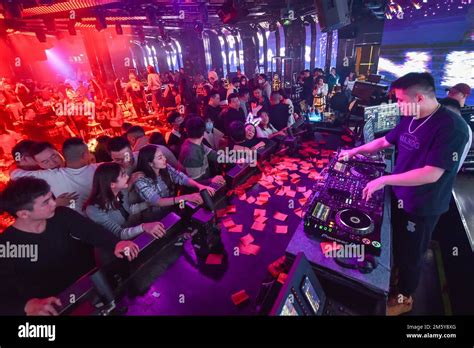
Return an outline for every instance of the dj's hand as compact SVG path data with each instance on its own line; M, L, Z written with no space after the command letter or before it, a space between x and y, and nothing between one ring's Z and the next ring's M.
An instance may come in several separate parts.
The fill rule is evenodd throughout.
M362 194L362 198L366 200L367 201L372 197L373 193L379 190L384 188L386 184L385 179L386 178L382 176L369 182L363 190Z
M130 241L121 241L116 244L114 252L115 256L119 258L124 258L124 256L130 261L137 257L139 252L139 248L134 242Z
M341 150L340 154L339 155L338 160L348 161L353 157L358 154L357 148L353 148L355 149L345 150Z
M36 298L30 299L26 304L24 310L27 316L52 316L50 315L57 316L58 314L56 308L54 308L53 304L60 306L62 305L60 300L55 297L50 297L48 298L44 298L40 299Z

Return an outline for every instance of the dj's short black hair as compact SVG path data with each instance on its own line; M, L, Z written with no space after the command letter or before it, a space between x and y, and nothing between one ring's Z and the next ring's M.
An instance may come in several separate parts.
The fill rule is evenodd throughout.
M430 96L435 98L435 82L434 78L431 74L426 72L422 73L414 73L409 73L401 77L394 81L391 85L391 89L410 90Z

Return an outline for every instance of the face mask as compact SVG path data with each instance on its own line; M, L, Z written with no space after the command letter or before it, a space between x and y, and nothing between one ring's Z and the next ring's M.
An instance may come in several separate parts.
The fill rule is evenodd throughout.
M206 130L208 133L212 132L213 128L213 122L206 122Z

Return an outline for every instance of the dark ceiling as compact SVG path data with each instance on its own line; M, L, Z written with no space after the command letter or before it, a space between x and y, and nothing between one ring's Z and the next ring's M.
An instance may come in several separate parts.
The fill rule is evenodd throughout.
M285 19L290 15L295 19L311 14L316 14L315 0L13 0L0 0L0 10L4 29L24 31L43 31L48 34L56 34L61 31L68 31L68 27L73 26L77 29L82 28L95 28L99 18L105 19L107 26L114 26L118 24L135 28L142 28L147 32L155 30L160 27L165 29L172 35L187 28L195 28L197 24L205 29L214 29L223 26L222 16L233 11L237 15L239 27L264 21L272 22ZM379 1L353 0L346 0L352 2L353 14L367 11L370 15L369 5ZM234 25L231 21L230 28Z

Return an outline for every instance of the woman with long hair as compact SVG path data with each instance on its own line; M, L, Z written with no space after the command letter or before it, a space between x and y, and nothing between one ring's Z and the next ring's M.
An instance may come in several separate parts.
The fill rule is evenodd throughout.
M152 145L147 145L140 150L137 163L136 172L140 172L144 174L135 183L135 189L143 200L154 206L161 207L167 207L177 205L184 201L189 201L198 204L202 204L202 199L199 193L177 196L177 190L176 185L182 185L196 188L200 191L206 189L212 197L216 191L210 187L202 185L166 163L166 159L159 147Z
M101 225L122 240L132 239L144 232L149 234L156 238L164 237L165 231L163 224L159 222L142 223L134 226L128 226L131 217L148 208L148 203L143 203L131 204L129 200L127 183L129 178L125 171L118 163L111 162L99 165L94 174L93 183L91 193L85 205L85 211L87 216L95 222Z

